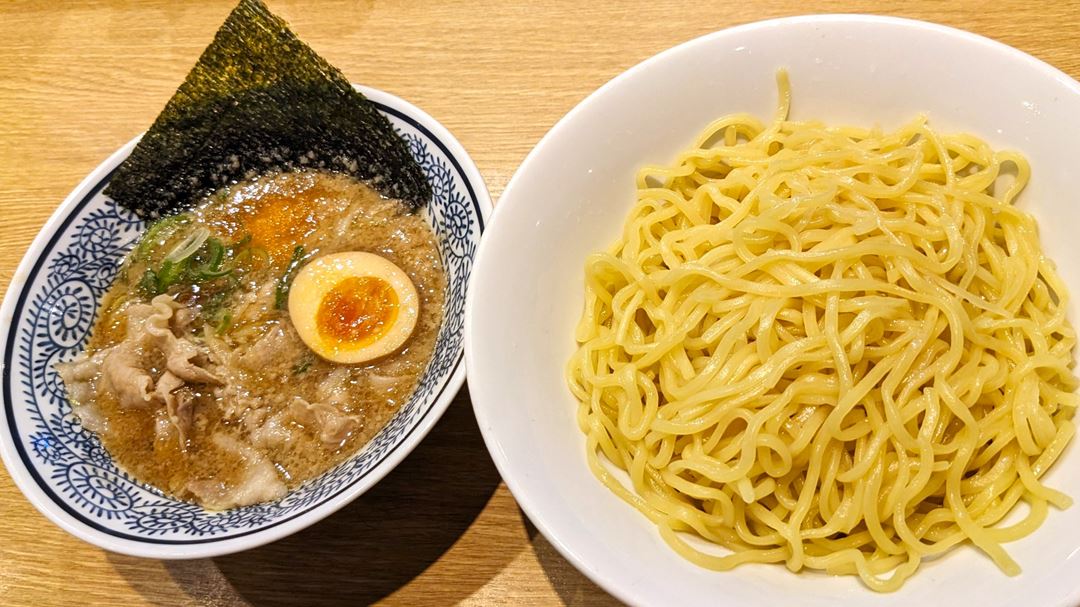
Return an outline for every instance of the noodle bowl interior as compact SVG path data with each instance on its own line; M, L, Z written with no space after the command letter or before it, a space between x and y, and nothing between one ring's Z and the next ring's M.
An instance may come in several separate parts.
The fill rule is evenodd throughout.
M584 311L575 335L578 347L567 367L568 385L580 404L576 418L587 439L588 465L604 484L650 519L673 550L700 566L724 571L745 563L784 563L791 571L812 570L856 576L876 592L897 590L925 560L966 543L976 546L1010 576L1020 570L1001 545L1034 532L1051 510L1070 506L1071 498L1039 482L1071 439L1077 402L1073 352L1077 335L1066 317L1067 294L1052 262L1043 255L1034 218L1012 204L1029 179L1028 162L1016 152L996 150L972 134L940 135L920 116L894 131L790 121L787 76L781 72L779 113L769 124L742 113L719 118L670 165L643 167L637 178L637 200L613 246L586 259ZM715 544L720 550L703 550L688 535ZM608 466L628 472L627 487Z
M445 278L434 234L425 219L407 212L400 201L383 198L368 186L346 175L309 171L265 175L213 195L188 212L153 223L121 266L120 274L100 305L101 314L86 351L73 361L56 365L81 424L98 435L115 461L136 478L174 496L217 510L272 500L346 459L370 440L412 395L433 351L443 312ZM311 278L303 289L289 290L298 275L323 265L333 272ZM380 349L379 340L392 334L396 342ZM352 356L346 365L336 361L342 349ZM360 348L376 348L370 356L355 356ZM310 311L311 318L296 316L297 310ZM310 287L324 285L326 294Z

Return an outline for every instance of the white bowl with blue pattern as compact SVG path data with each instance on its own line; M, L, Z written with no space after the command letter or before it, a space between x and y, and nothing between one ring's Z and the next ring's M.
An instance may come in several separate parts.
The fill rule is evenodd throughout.
M129 142L98 167L71 193L37 236L15 274L0 310L0 338L4 411L0 424L0 452L11 476L27 498L52 521L79 538L114 552L157 558L193 558L219 555L247 549L284 537L322 519L361 495L403 460L437 422L463 383L462 346L465 296L479 239L492 205L479 171L460 143L436 120L406 101L378 90L357 86L405 138L433 188L433 197L421 214L430 221L437 236L448 282L445 316L430 363L414 395L368 445L344 463L275 501L216 513L166 496L118 469L95 435L81 428L66 399L63 385L53 368L54 362L72 359L83 347L95 321L98 302L113 280L120 261L142 233L145 223L101 194L117 166L128 156L137 141Z

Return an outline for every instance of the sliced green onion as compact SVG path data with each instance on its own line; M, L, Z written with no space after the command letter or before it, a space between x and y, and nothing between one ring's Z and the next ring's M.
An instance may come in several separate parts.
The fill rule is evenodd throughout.
M296 375L302 374L307 371L314 361L311 357L304 357L299 363L295 365L292 372Z
M298 245L294 249L291 259L277 285L275 292L275 298L274 309L284 309L288 301L289 291L291 287L291 283L297 269L303 260L305 251L303 245Z
M160 294L158 278L153 269L147 268L140 279L138 286L139 290L149 297L153 297Z
M140 241L136 253L137 256L144 256L151 251L154 246L161 244L178 228L190 220L190 216L185 213L181 213L159 219L150 225Z
M166 258L162 263L156 274L160 290L162 293L179 280L184 273L186 265L183 262L177 263Z
M193 269L194 278L199 281L214 279L230 274L233 271L231 267L222 268L225 252L225 248L221 241L215 238L208 238L205 244L208 255L208 260L198 268Z
M164 261L176 263L188 258L197 252L207 240L210 235L210 231L204 227L199 227L190 234L178 245L164 257Z
M226 310L222 315L220 321L217 325L215 330L215 334L219 336L223 334L231 327L232 323L232 315L230 311Z
M209 255L209 259L206 264L207 268L215 271L219 269L224 258L225 249L221 241L215 238L211 238L206 241Z

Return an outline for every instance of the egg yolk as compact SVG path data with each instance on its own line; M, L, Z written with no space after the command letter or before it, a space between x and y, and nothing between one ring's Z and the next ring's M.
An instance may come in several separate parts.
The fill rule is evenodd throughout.
M325 339L330 339L352 346L362 346L376 341L393 325L398 313L398 295L387 281L371 276L353 277L343 279L327 292L321 301L316 314L316 324L320 335Z

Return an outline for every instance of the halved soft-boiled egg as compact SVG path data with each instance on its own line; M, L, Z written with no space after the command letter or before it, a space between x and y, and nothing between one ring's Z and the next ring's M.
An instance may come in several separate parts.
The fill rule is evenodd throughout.
M289 290L288 306L290 317L302 340L313 352L330 361L344 363L360 363L390 354L402 346L415 328L419 311L419 299L415 286L402 269L380 256L365 252L344 252L321 256L308 263L296 275Z

